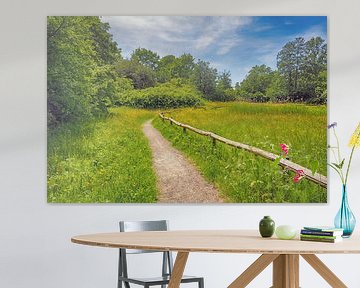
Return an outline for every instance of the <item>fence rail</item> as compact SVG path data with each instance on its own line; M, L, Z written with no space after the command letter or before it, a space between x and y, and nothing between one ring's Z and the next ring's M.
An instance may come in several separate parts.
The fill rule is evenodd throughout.
M242 149L249 152L262 157L269 160L273 161L277 160L279 156L270 152L248 145L225 138L214 133L213 132L205 131L177 121L169 117L167 117L162 113L158 114L162 120L167 120L171 123L183 128L194 132L200 135L205 136L212 138L214 143L217 141L221 142L233 147ZM298 164L286 159L282 158L279 163L280 166L295 172L299 170L303 170L305 178L321 186L322 187L327 188L327 177L318 173L313 174L311 170Z

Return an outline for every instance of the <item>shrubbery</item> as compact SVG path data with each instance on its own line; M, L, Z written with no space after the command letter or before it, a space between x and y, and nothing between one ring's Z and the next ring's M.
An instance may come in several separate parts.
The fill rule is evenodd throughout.
M134 90L128 91L122 94L116 104L119 105L123 105L140 108L174 108L192 106L197 106L203 103L202 99L201 94L194 86L187 84L182 81L178 79L174 79L169 82L164 83L154 87L138 90Z
M108 109L112 104L114 95L123 89L119 80L113 64L118 62L121 58L120 50L109 32L110 26L102 22L99 17L75 16L49 16L47 24L47 75L48 127L56 127L63 123L80 121L106 114Z

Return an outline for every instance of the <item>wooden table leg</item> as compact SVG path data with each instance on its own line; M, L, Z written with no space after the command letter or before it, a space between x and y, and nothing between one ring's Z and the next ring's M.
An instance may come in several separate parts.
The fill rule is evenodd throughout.
M331 287L338 288L347 288L347 286L329 269L316 255L312 254L302 254L301 256L316 270Z
M180 286L181 281L185 268L189 253L190 252L178 252L176 258L173 269L168 287L169 288L179 288Z
M244 271L239 277L228 286L228 288L244 288L271 263L280 255L276 254L263 254Z
M273 265L273 284L272 288L299 288L299 255L287 254L281 254L278 258L274 260Z

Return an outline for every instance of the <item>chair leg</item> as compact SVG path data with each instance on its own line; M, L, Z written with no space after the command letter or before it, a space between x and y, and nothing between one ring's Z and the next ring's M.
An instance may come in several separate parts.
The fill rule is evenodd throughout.
M198 287L200 288L204 288L204 279L200 279L198 283Z

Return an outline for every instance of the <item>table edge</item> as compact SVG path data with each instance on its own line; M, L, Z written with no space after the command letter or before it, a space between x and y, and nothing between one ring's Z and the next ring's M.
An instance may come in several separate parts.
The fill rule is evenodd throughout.
M287 249L288 250L276 250L272 251L259 249L217 249L193 248L189 249L177 247L163 246L144 245L132 244L120 244L108 243L86 240L82 240L75 238L85 235L79 235L71 238L71 242L75 244L85 245L89 246L105 248L128 249L150 250L155 251L187 252L204 253L222 253L245 254L291 254L295 255L310 254L360 254L360 250L350 251L342 250L344 251L339 251L319 250L315 251L305 250L304 251ZM336 243L323 243L330 245L336 245Z

